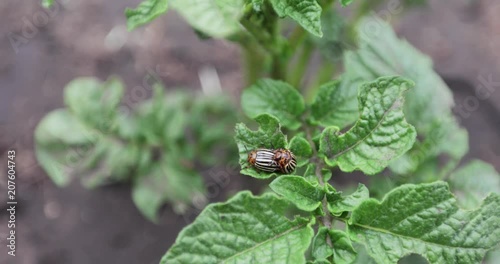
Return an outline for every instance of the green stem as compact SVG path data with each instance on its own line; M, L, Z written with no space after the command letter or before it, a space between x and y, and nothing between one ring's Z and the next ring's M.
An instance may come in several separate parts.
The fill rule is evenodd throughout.
M295 65L293 70L291 71L291 75L288 76L289 81L294 87L298 88L301 86L303 78L308 67L311 56L312 55L314 50L314 46L310 43L309 42L305 42L301 51L301 53Z
M260 48L255 42L250 42L246 44L242 44L243 50L242 48L245 71L245 80L247 87L253 84L260 78L262 73L262 69L264 69L264 57L261 53Z
M335 74L335 70L336 68L334 64L327 62L323 62L319 69L315 79L308 87L306 91L305 92L305 98L306 102L312 102L317 93L318 90L320 86L326 82L330 81Z
M312 138L311 126L308 125L304 119L302 123L306 123L305 128L306 138L312 147L313 153L311 160L311 162L315 163L316 167L315 174L321 187L324 188L325 183L323 179L323 176L321 172L324 166L323 160L319 156L316 147ZM330 230L332 227L332 219L328 209L328 204L326 196L322 199L322 208L325 215L322 218L322 224ZM327 236L327 244L333 249L333 244L329 236Z
M299 25L297 25L292 33L291 33L289 39L288 37L289 46L291 54L292 54L296 51L297 47L301 44L306 37L307 36L307 32Z

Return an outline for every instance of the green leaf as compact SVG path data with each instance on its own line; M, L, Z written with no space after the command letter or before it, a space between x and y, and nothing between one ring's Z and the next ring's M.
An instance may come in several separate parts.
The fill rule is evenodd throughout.
M169 3L172 7L184 17L192 27L212 37L221 38L227 37L242 30L239 21L243 13L244 0L170 0Z
M288 149L298 158L297 163L297 167L301 167L308 163L308 157L309 159L312 155L312 150L311 146L307 140L302 136L300 135L295 135L289 143Z
M242 168L241 173L247 175L257 178L264 179L271 177L275 173L271 173L256 171L247 161L249 151L251 151L260 148L285 148L287 145L287 141L286 136L282 133L278 119L272 116L265 114L256 117L255 119L259 124L259 128L257 131L253 131L248 128L242 123L236 124L235 133L235 140L238 146L239 154L239 162Z
M323 189L319 187L319 184L314 185L301 176L293 176L285 175L279 177L273 181L270 185L271 189L277 193L281 195L287 200L294 204L300 209L306 211L313 211L319 207L323 198L325 194Z
M117 114L117 109L120 103L124 91L123 84L118 78L111 77L106 82L102 83L98 79L87 77L73 79L65 88L64 100L71 112L75 116L86 124L99 130L107 133L113 129L117 122L115 118Z
M450 164L455 164L468 152L468 134L466 130L459 127L456 121L453 117L449 117L445 116L435 121L426 137L422 140L417 140L412 148L412 149L399 158L393 161L390 165L391 170L396 173L402 175L413 174L428 160L435 158L444 153L448 155Z
M159 16L163 14L167 11L167 0L145 0L139 4L136 9L132 9L128 8L125 11L125 15L127 19L127 26L129 31L130 31L138 27L146 24L152 21Z
M486 258L485 264L497 264L497 262L500 258L500 247L496 246L498 247L493 250L488 252L488 254Z
M452 94L448 87L434 70L431 59L416 49L404 40L398 39L391 26L380 19L366 19L362 21L357 29L360 49L346 53L345 60L346 72L353 78L359 78L365 81L370 81L382 76L395 75L400 75L416 82L415 87L405 95L406 99L404 112L409 123L415 126L420 135L426 135L435 119L444 116L450 115L453 104Z
M56 0L42 0L42 2L41 3L44 8L48 8L52 7L55 1Z
M270 0L271 3L278 16L283 17L288 16L299 24L305 29L311 33L319 37L323 36L321 29L321 13L322 9L316 0Z
M241 105L242 103L242 108L246 115L252 118L262 114L269 114L277 117L284 126L294 130L300 127L301 124L299 119L305 108L304 101L299 92L293 87L285 82L269 79L261 79L255 84L243 91Z
M310 182L313 183L319 183L318 178L316 175L316 171L317 165L314 163L309 163L304 174L304 178ZM332 173L329 169L322 169L321 172L321 174L323 178L323 182L327 182L331 179Z
M332 199L332 202L328 202L328 208L331 213L338 216L347 211L352 211L360 205L361 203L369 198L369 191L366 186L360 183L356 191L348 196L344 196L340 199ZM337 196L337 194L334 195Z
M352 245L351 241L345 232L338 230L330 230L323 226L318 229L318 232L314 238L312 246L312 254L315 259L319 260L328 258L333 255L333 263L340 264L350 264L355 260L356 256L356 252ZM333 248L327 243L328 237L332 244Z
M205 208L195 221L180 233L175 243L162 259L161 264L189 263L193 264L222 263L280 263L285 260L289 263L305 263L304 255L309 245L314 233L311 227L314 221L313 217L309 219L297 217L291 221L284 216L289 203L269 193L256 198L246 191L239 193L227 202L223 203L212 204Z
M344 53L349 48L354 48L356 43L355 36L350 32L352 31L345 19L335 8L329 8L324 10L321 16L321 26L322 24L323 37L319 38L311 36L310 38L316 45L325 62L335 63L341 61Z
M400 156L411 148L416 138L415 128L406 122L403 112L403 94L413 83L400 77L381 77L375 81L362 85L358 96L360 117L354 126L344 134L340 134L338 127L328 127L323 131L320 142L320 151L325 157L326 163L331 166L338 164L341 170L348 172L358 169L367 174L374 174L381 171L394 159Z
M396 263L401 258L411 253L419 254L426 258L430 263L480 263L486 252L496 246L500 241L500 196L496 194L489 195L483 202L481 207L473 211L460 210L447 184L443 182L415 185L410 184L401 186L388 193L381 202L374 199L365 200L358 208L354 210L348 222L348 230L351 238L364 244L369 254L379 263Z
M259 11L259 13L262 9L263 3L264 5L264 0L251 0L254 10Z
M340 2L344 7L352 3L353 0L340 0Z
M354 243L354 247L356 252L357 252L357 256L355 260L351 263L354 264L378 264L367 252L365 248L362 244L356 243Z
M159 162L143 170L133 185L132 196L134 202L144 216L153 221L157 220L156 216L158 211L163 203L168 202L172 203L176 208L182 208L191 203L195 197L201 197L204 193L204 184L200 175L193 171L182 167L179 161L173 158L166 158Z
M451 174L449 178L449 181L451 188L457 197L459 204L463 207L469 209L473 209L479 206L481 202L487 194L492 193L500 194L500 176L493 166L485 162L478 160L473 160L456 171Z
M356 99L358 94L357 87L351 78L342 78L342 81L333 81L322 85L320 88L315 100L311 106L311 113L314 124L318 124L325 127L330 126L335 126L342 128L354 122L359 114Z
M333 251L331 247L327 244L328 232L328 228L324 226L321 226L318 230L318 231L313 240L312 244L312 248L311 252L313 257L317 260L326 259L333 255Z
M38 161L57 186L66 186L72 179L71 175L76 169L76 159L79 155L68 155L71 145L92 148L97 138L97 134L79 121L65 109L58 109L47 114L39 123L34 133L35 143L35 153Z
M338 230L329 230L329 235L331 239L333 246L334 259L334 263L339 264L348 264L352 263L355 259L357 255L356 251L353 247L352 243L348 236L345 232Z

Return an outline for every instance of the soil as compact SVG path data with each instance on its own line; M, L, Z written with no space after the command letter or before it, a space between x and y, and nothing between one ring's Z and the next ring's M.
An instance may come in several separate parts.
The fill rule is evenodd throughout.
M99 0L60 0L56 8L49 12L39 7L39 0L22 1L4 0L1 5L0 16L0 160L6 160L6 150L15 149L17 154L17 198L19 202L16 214L16 257L7 256L4 238L7 236L5 196L0 194L0 249L0 263L29 264L146 263L158 263L161 257L172 244L181 228L190 222L197 212L196 209L186 216L175 215L170 206L164 206L158 225L142 217L131 201L129 185L112 185L86 191L77 181L65 188L57 188L38 166L33 154L33 131L38 122L47 112L63 106L62 92L66 83L78 76L95 76L103 80L112 75L119 75L127 85L131 105L148 97L149 93L133 94L133 87L142 87L144 78L151 71L157 71L167 88L185 87L200 90L199 71L205 67L216 68L223 90L237 102L242 84L238 48L229 42L218 40L201 41L177 14L171 13L136 31L127 34L123 12L124 8L136 6L140 0L107 1ZM498 47L500 43L500 4L493 0L463 1L445 1L431 0L426 7L405 10L404 18L397 18L397 13L389 16L399 34L434 59L437 72L441 74L453 91L457 105L470 104L476 89L484 78L499 82L500 53ZM497 87L491 96L479 102L467 117L460 117L461 122L469 131L470 151L464 160L481 159L492 164L500 172L500 92ZM230 184L213 197L214 201L224 200L229 193L255 186L254 182L238 175L233 169L226 168L232 176ZM6 193L6 171L4 162L0 162L0 193ZM27 35L14 49L11 43L14 34L21 37L24 30ZM211 172L223 169L219 167L202 172L208 180Z

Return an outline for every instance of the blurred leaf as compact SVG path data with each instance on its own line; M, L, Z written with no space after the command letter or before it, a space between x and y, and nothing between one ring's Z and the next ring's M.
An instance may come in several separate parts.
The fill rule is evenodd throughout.
M139 4L136 9L126 8L125 13L127 20L127 27L129 31L130 31L138 27L146 24L152 21L159 16L163 14L167 11L167 0L145 0Z
M316 175L316 171L317 165L314 163L308 163L307 166L306 170L304 173L304 178L310 182L313 183L319 183L318 178ZM321 172L321 174L323 178L323 182L328 182L330 179L332 175L332 172L328 169L322 169Z
M274 175L276 173L271 173L255 170L247 161L249 151L251 151L260 148L285 148L287 144L286 136L282 133L278 119L270 115L264 114L256 117L255 119L259 124L259 128L256 132L249 129L242 123L236 124L235 132L236 130L235 140L238 146L239 154L239 162L242 168L240 173L257 178L264 179L268 178Z
M227 158L236 156L236 146L232 140L229 141L226 139L234 137L234 125L236 122L236 109L229 99L224 96L202 97L194 102L189 118L190 126L196 139L196 146L199 158L207 165L211 165ZM225 153L227 157L223 157L220 152Z
M269 193L256 197L245 191L239 193L227 202L213 204L206 207L193 223L184 229L177 238L176 242L163 257L160 263L189 263L193 264L218 263L276 263L281 262L285 259L291 263L305 263L304 253L308 248L314 232L311 226L314 222L314 218L309 219L300 217L290 220L284 216L288 203Z
M426 137L422 140L417 140L411 150L409 151L399 158L393 161L390 165L390 169L397 174L404 175L415 173L426 161L437 157L441 154L447 154L450 160L449 163L458 164L458 161L468 152L468 134L466 130L459 127L453 117L444 116L433 123ZM439 178L439 173L435 173L434 176Z
M367 252L365 248L362 244L356 243L354 243L354 248L357 253L356 259L351 263L353 264L378 264Z
M500 194L500 176L493 166L485 162L478 160L473 160L452 173L449 178L450 185L458 200L458 203L463 207L467 209L473 209L478 207L483 199L490 193L495 193Z
M342 6L346 6L352 3L353 0L339 0L342 5Z
M277 178L270 184L271 189L282 196L287 200L294 204L300 209L306 211L313 211L319 207L323 198L325 194L322 188L320 188L318 184L314 185L302 177L298 176L285 175Z
M264 4L264 0L251 0L254 10L258 11L259 13L262 9L262 5Z
M403 106L403 93L413 85L411 81L398 77L381 77L375 81L362 85L358 96L360 117L354 126L344 134L340 134L338 127L329 127L324 130L320 142L320 153L324 155L326 163L331 166L338 165L342 171L349 172L358 169L367 174L374 174L381 171L394 159L400 156L411 148L415 140L416 134L414 127L407 123L402 110Z
M500 242L500 231L498 223L500 223L500 196L496 194L489 195L483 202L480 208L470 211L459 209L456 201L445 182L436 182L435 183L414 185L410 184L401 186L389 192L381 202L374 199L368 199L363 202L353 211L348 223L348 229L351 239L364 244L369 254L379 263L395 263L401 258L412 253L420 254L433 263L448 263L450 259L455 263L480 263L486 252L495 246Z
M488 252L486 259L487 260L483 263L486 264L497 264L499 259L500 259L500 247L496 246L498 247L493 250Z
M42 0L41 3L44 8L48 8L52 7L55 1L56 0Z
M55 183L60 186L67 185L71 180L71 176L76 168L78 156L77 152L71 156L67 155L72 146L84 146L88 148L92 148L96 141L96 133L80 122L65 109L60 109L51 112L42 119L35 130L35 152L37 159L40 164Z
M345 51L350 48L354 48L356 44L356 40L349 31L348 25L343 17L333 8L329 8L325 10L321 16L321 25L323 33L323 38L311 37L311 40L316 43L320 53L325 60L332 63L337 62L341 60Z
M305 29L312 34L318 37L322 37L323 35L321 28L321 20L320 22L322 8L321 7L316 0L269 0L278 16L283 17L288 16L299 24Z
M264 114L269 114L277 117L284 126L294 130L300 127L301 124L299 118L305 109L304 100L298 91L293 87L285 82L269 79L260 79L257 83L243 91L241 102L243 110L248 117L253 118L259 115Z
M312 149L309 143L304 137L300 135L295 135L289 143L288 147L291 152L296 156L297 160L297 167L301 167L307 164L308 162L308 158L312 157Z
M168 4L183 16L192 27L210 36L217 38L225 38L241 30L239 20L242 16L244 0L170 0Z
M65 86L64 100L70 111L80 120L86 124L100 131L107 133L111 132L117 124L116 117L117 109L123 95L123 83L118 78L109 78L106 82L102 83L97 79L88 77L76 78Z
M419 135L427 135L434 121L443 116L451 115L451 108L453 104L452 94L448 87L433 69L431 59L403 40L398 39L390 25L378 18L363 20L358 27L359 43L360 49L346 53L345 62L346 71L352 78L370 81L382 76L393 75L400 75L416 81L415 87L405 94L406 101L404 111L409 123L415 126Z
M134 202L144 216L153 221L156 221L157 212L163 203L170 202L175 206L191 204L194 197L200 196L204 194L204 186L202 178L196 172L182 167L177 159L165 157L161 162L155 164L151 167L144 170L134 183L133 186L132 197Z

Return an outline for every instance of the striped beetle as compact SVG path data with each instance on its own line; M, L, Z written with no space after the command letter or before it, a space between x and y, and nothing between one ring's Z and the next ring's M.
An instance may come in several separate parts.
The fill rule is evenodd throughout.
M254 167L258 170L268 172L278 172L288 174L294 171L296 167L296 159L293 153L289 150L281 148L277 149L266 149L262 148L248 152L248 162Z

